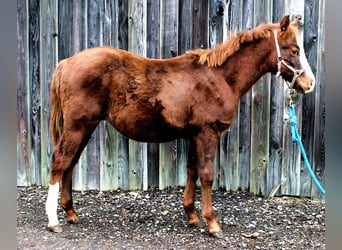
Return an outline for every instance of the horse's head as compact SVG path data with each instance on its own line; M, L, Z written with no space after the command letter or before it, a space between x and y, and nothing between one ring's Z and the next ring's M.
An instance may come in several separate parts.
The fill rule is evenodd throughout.
M294 89L300 93L307 93L311 92L314 88L315 84L315 77L308 63L300 38L302 30L298 26L299 21L301 17L297 17L291 23L288 15L281 20L279 29L274 30L274 35L275 43L277 54L277 76L281 76L289 83L289 87Z

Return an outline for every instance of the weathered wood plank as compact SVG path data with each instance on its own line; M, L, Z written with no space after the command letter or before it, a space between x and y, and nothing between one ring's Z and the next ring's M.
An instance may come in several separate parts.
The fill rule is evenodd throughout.
M119 188L124 189L129 189L129 169L128 165L129 157L129 143L127 138L119 134L118 137L119 148L118 151L118 168ZM118 2L118 41L117 47L122 48L120 49L128 50L128 0L123 0Z
M212 48L216 47L216 45L220 44L223 40L223 22L224 10L225 6L221 0L212 0L211 2L210 0L209 19L209 47ZM220 143L218 143L214 166L215 175L213 185L213 189L218 189L219 187L220 165Z
M59 41L59 51L61 56L60 59L66 58L71 56L74 54L79 52L87 47L87 9L86 2L82 1L69 1L63 3L59 8L59 30L60 34ZM87 149L85 148L77 164L74 169L73 178L73 188L76 190L82 190L87 189L87 167L88 169L87 161ZM67 39L62 39L67 35Z
M246 189L249 187L250 155L251 127L251 113L250 109L251 105L251 91L248 91L245 95L241 97L240 102L238 113L239 113L239 152L238 167L239 171L238 176L233 177L238 179L238 187L242 189ZM253 13L254 7L254 0L247 0L243 1L242 12L242 23L241 30L248 30L254 28L254 17Z
M32 184L29 176L30 174L30 160L29 127L28 120L29 122L28 104L30 88L30 83L28 77L28 60L29 56L28 39L28 31L27 27L28 23L27 1L17 1L17 24L18 68L18 76L17 99L17 120L18 124L17 143L17 186L26 186Z
M317 53L316 53L318 44L317 42L318 10L318 1L310 1L306 0L305 3L306 7L305 7L303 19L304 19L304 34L303 39L305 52L310 65L314 73L318 72L317 71ZM315 121L316 117L315 110L315 93L307 95L303 98L303 103L302 110L303 108L302 119L305 124L302 128L302 136L303 145L306 151L307 156L313 168L315 166L314 161L314 149ZM311 192L311 187L312 181L310 176L306 168L304 161L301 161L301 179L300 194L306 196L310 196ZM315 88L315 92L319 91L319 88Z
M208 20L209 16L208 15L209 1L207 0L193 0L192 12L192 48L208 48L209 41L208 30Z
M39 0L33 0L29 2L28 8L29 20L28 18L29 24L29 41L28 39L29 45L29 77L30 89L29 96L30 98L28 108L29 106L29 130L30 156L30 170L31 176L30 176L32 184L41 184L40 176L41 156L40 151L41 153L40 142L41 144L40 113L41 106L40 103L40 72L39 68L40 62L40 34L39 27L40 29Z
M72 55L73 54L73 50L71 44L72 39L73 41L73 34L78 35L73 32L76 32L76 28L71 31L71 25L73 24L72 20L74 13L73 14L73 9L78 10L75 6L75 8L72 7L72 2L67 0L61 0L59 1L58 2L58 60L60 60L68 57ZM75 1L75 5L79 3ZM78 42L83 41L82 39ZM74 23L77 24L77 22Z
M109 122L105 121L99 125L100 133L100 190L115 190L119 188L118 162L119 142L119 134ZM103 12L101 16L102 22L102 28L103 32L102 39L102 45L117 46L118 42L118 7L117 3L109 0L105 0L103 8L104 8Z
M160 14L160 35L161 39L160 44L160 48L161 58L169 58L174 56L178 54L178 2L176 1L161 0L160 5L161 5ZM160 144L159 149L159 162L160 166L159 173L159 188L163 189L167 187L171 187L177 185L177 142L173 141L174 142L164 143Z
M147 43L146 41L147 52L146 56L150 58L161 58L160 51L160 46L158 46L160 43L160 0L147 0ZM148 187L158 187L159 183L159 143L149 143L147 148L148 154Z
M187 50L192 49L192 13L193 15L192 8L192 0L179 0L179 31L178 36L179 46L179 50L178 54L180 55L185 53Z
M135 1L128 1L128 17L129 15L128 30L129 37L128 44L128 50L140 55L146 56L146 16L147 0L139 0ZM129 140L129 188L134 190L135 189L147 189L147 172L147 143L143 143Z
M252 110L251 119L252 123L251 130L251 157L250 180L250 191L256 194L266 195L266 184L267 170L269 166L269 125L270 113L269 109L270 103L270 74L267 74L260 79L252 88ZM255 27L261 23L270 22L271 20L271 1L267 0L263 0L254 5L254 21Z
M184 54L188 49L189 51L192 47L192 0L179 0L179 12L178 16L179 20L178 27L178 55ZM177 173L178 179L177 181L178 185L185 186L187 175L186 171L189 145L189 141L184 139L179 139L176 146L177 150L176 155L177 153Z
M285 194L294 195L300 195L301 175L301 159L300 150L297 144L293 144L291 140L291 132L289 126L289 115L287 105L289 104L285 102L284 117L285 122L283 129L284 134L283 149L284 155L283 153L283 158L281 178L282 180L281 193ZM304 1L296 1L292 0L284 3L284 14L297 15L299 14L303 16L304 7L303 5ZM302 101L296 106L296 110L298 121L298 129L301 134L302 110Z
M324 59L325 29L324 22L325 8L324 3L321 2L305 0L304 39L304 48L305 48L308 60L313 71L316 75L316 82L317 84L313 93L312 93L303 100L303 122L305 122L305 126L303 126L302 132L305 138L303 138L305 150L307 150L308 158L317 177L324 185L324 181L325 143L324 129L325 113L325 99L324 101L325 91L324 86L321 82L325 82ZM312 197L316 197L320 199L324 199L310 177L309 176L311 183L311 190L307 192L308 188L303 190L300 194ZM307 121L307 115L312 119L313 126L311 131L307 131L306 123L311 121ZM307 173L306 168L302 171ZM312 155L310 154L312 150Z
M52 140L50 135L49 124L50 98L49 100L51 75L57 63L57 19L56 21L57 13L57 7L56 2L52 0L42 1L40 5L40 11L41 15L40 22L40 57L41 55L40 64L40 90L41 108L40 112L41 120L41 176L40 176L42 185L46 186L49 184L50 168L50 161L52 154Z
M315 87L318 88L316 95L316 105L315 103L316 111L315 129L314 152L314 170L315 174L323 187L325 187L326 180L325 175L325 84L326 80L325 69L325 15L325 1L320 1L318 14L318 34L321 34L318 36L317 57L317 72L316 76L317 82L319 85ZM323 196L315 186L312 190L310 197L318 198L321 200L325 200L325 196Z
M268 195L274 189L278 189L275 195L280 195L280 190L279 188L282 182L281 175L281 167L284 153L283 148L283 135L284 111L287 107L285 104L286 86L283 79L272 76L271 81L271 89L270 112L270 136L269 140L270 142L269 149L270 153L269 160L269 167L267 171L267 187L266 194ZM282 3L278 1L273 1L273 11L272 22L279 22L284 15L285 11Z
M228 190L236 190L238 187L238 175L239 145L239 108L238 108L232 124L228 131L224 134L220 144L220 176L221 180L220 183L220 187L224 187ZM225 6L223 26L224 39L230 39L230 35L235 33L241 29L242 21L242 15L238 15L238 14L242 8L242 1L228 1Z
M119 134L106 120L100 124L100 158L101 162L100 169L100 190L115 190L119 188L118 162L119 141L118 138Z

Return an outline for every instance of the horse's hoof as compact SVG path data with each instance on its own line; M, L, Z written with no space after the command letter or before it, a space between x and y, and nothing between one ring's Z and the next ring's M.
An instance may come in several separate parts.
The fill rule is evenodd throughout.
M204 226L204 222L200 220L198 220L198 221L190 223L189 222L190 227L203 227Z
M68 219L67 222L71 224L80 224L81 222L81 221L78 216L75 217L71 219Z
M221 231L217 231L209 233L212 234L210 235L216 238L221 239L223 238L223 232Z
M50 226L47 227L50 232L59 233L63 232L63 230L61 226L59 225L61 224L56 224L58 225Z

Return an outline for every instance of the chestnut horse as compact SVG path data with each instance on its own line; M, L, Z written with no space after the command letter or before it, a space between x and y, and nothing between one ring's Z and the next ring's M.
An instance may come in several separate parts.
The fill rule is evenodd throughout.
M218 237L222 235L222 231L215 218L212 203L212 186L214 175L214 159L219 136L230 127L241 96L245 94L260 77L268 72L280 75L289 83L289 87L301 93L307 93L313 90L315 79L308 63L301 45L297 40L301 31L298 27L298 18L291 22L289 16L285 16L279 24L263 24L250 31L238 32L235 36L212 49L198 49L170 59L151 59L142 57L126 51L110 47L98 47L85 50L60 62L53 73L51 87L51 108L50 127L55 146L52 157L51 175L46 207L48 218L48 229L54 232L62 232L57 215L57 204L60 182L61 186L60 204L67 214L67 222L78 223L79 219L74 209L72 199L72 171L93 131L102 120L107 120L123 135L134 140L146 142L166 142L180 138L187 138L190 142L187 167L187 177L184 194L183 203L189 224L196 225L200 220L194 205L196 181L200 177L202 204L202 218L207 224L210 234Z

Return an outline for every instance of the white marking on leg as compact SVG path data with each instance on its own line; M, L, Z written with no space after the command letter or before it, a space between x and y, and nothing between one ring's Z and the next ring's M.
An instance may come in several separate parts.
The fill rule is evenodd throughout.
M59 223L57 215L58 193L59 195L59 183L57 182L56 184L52 185L50 184L49 186L48 195L46 203L46 213L48 216L48 227L58 225Z

